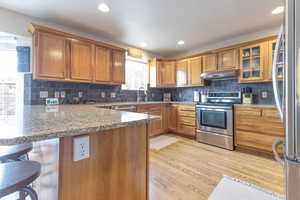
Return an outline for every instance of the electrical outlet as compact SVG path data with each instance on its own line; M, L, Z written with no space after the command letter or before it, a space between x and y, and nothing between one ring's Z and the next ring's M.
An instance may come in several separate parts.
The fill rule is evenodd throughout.
M78 97L81 98L83 97L83 92L78 92Z
M48 91L40 91L40 98L48 98Z
M111 92L111 94L110 92L111 98L116 98L116 93L115 92Z
M106 97L106 93L105 92L101 92L101 98L105 98Z
M266 91L262 92L262 98L268 98L268 93L269 92Z
M54 96L55 98L59 98L60 94L59 91L55 91Z
M73 140L73 160L76 161L77 161L89 158L90 154L90 144L89 146L90 140L89 142L90 138L89 136L78 136L80 137L75 137Z
M66 96L66 92L65 91L61 91L60 94L61 98L65 98Z

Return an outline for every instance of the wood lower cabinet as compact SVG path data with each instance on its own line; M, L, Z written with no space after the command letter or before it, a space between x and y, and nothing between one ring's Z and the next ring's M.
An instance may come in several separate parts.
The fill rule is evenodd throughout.
M217 54L208 54L203 56L203 72L206 73L213 73L218 71L217 64Z
M70 79L72 80L88 82L91 82L93 77L92 74L92 63L94 58L93 53L93 45L89 43L85 42L77 41L71 41L70 44Z
M125 84L125 52L113 50L113 57L112 55L113 61L113 73L112 77L113 83L121 84Z
M245 148L261 152L265 152L271 154L272 154L272 145L276 139L284 139L284 126L283 122L278 115L276 108L264 108L242 107L235 107L235 146L242 148Z
M218 53L218 71L222 71L238 69L239 65L239 53L238 49L231 49L229 50L223 51Z
M67 53L67 42L66 38L51 34L44 32L39 32L33 35L33 39L34 53L33 78L36 79L59 80L64 80L66 75L66 66L68 62Z
M165 105L163 104L148 104L146 105L138 105L137 108L137 112L150 114L152 115L156 115L161 117L161 120L154 121L149 123L149 136L155 136L164 133L166 129L166 124L165 109Z
M166 109L167 124L166 126L169 130L174 131L176 131L177 127L177 105L171 104L167 104Z
M177 125L176 132L187 136L194 137L196 136L196 120L195 105L179 105L181 104L177 105Z
M107 83L111 82L112 76L112 52L110 49L97 46L95 48L95 54L94 77L94 81L98 83Z

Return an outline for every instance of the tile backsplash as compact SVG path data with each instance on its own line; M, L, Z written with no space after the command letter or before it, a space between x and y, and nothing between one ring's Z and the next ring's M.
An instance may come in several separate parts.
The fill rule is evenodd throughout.
M25 99L24 97L25 104L37 105L41 104L45 104L45 98L40 98L40 94L46 94L43 92L48 92L48 97L52 98L59 95L60 99L60 103L68 103L73 102L74 98L78 98L82 95L80 99L81 102L87 100L93 100L97 102L116 102L137 101L137 91L123 90L122 91L121 86L105 85L81 83L68 83L36 80L32 80L32 74L26 74L24 79L25 81ZM239 84L235 78L231 80L219 80L211 81L208 86L202 87L180 88L158 89L152 88L147 91L148 101L163 101L163 92L170 92L172 101L193 101L194 90L199 92L203 90L216 91L240 91L244 87L251 87L255 97L255 103L262 104L274 104L273 88L271 83L241 84ZM263 92L267 92L267 98L263 98ZM141 96L145 98L145 94L141 90ZM64 98L60 97L64 96Z

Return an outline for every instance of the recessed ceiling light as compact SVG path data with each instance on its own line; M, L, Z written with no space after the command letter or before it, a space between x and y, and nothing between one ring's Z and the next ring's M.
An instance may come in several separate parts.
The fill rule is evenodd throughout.
M147 43L143 42L141 43L140 44L141 47L146 47L147 45Z
M98 5L98 9L102 12L106 13L110 11L110 9L108 5L104 3L102 3Z
M282 6L280 6L276 8L272 11L272 14L276 15L280 14L284 12L284 7Z
M181 40L176 43L179 45L184 45L186 43L182 40Z

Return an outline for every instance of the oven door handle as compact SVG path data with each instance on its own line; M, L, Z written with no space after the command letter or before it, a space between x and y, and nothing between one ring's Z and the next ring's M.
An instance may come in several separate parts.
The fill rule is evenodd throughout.
M214 111L227 112L228 110L216 108L217 109L207 108L199 108L200 111Z

